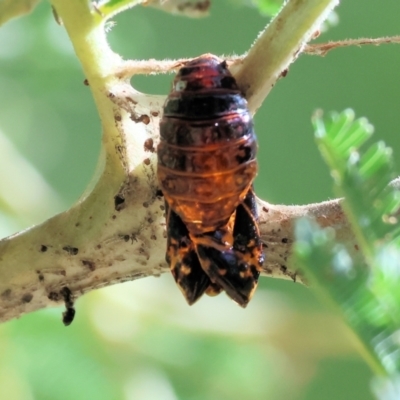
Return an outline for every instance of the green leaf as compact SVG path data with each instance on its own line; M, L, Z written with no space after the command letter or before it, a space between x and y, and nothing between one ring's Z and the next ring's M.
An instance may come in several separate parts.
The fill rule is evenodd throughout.
M395 176L391 150L382 142L375 143L361 154L359 149L372 134L373 128L364 117L356 120L352 110L346 110L340 114L334 113L324 120L318 113L313 120L316 140L320 150L331 170L335 183L335 192L341 197L345 197L343 208L351 224L357 240L362 248L363 253L368 257L373 257L375 243L382 243L383 239L387 244L398 235L397 219L394 214L400 206L400 192L388 184Z
M400 242L397 216L400 205L400 192L389 183L395 177L391 150L382 142L378 142L365 149L365 143L372 133L372 127L364 117L356 120L352 110L346 110L339 114L335 112L323 120L321 113L317 113L313 119L316 141L323 156L330 167L337 195L344 197L342 205L359 245L362 254L361 258L348 251L345 245L337 243L332 228L321 229L314 223L307 220L300 220L296 226L296 240L294 251L297 262L301 265L310 281L324 298L340 311L348 325L358 338L363 354L377 372L390 377L384 386L391 388L398 388L397 375L400 371Z
M334 232L331 228L320 229L314 222L307 219L300 219L296 225L295 231L296 241L294 249L295 259L305 272L310 283L325 300L341 313L345 321L355 334L358 340L362 355L366 358L377 373L391 375L400 371L400 356L398 338L400 323L400 295L392 296L385 283L388 279L388 275L383 273L386 269L392 270L385 260L377 258L377 262L384 262L376 279L371 279L368 268L354 260L351 255L343 245L336 243ZM393 284L398 291L400 273L398 277Z
M375 377L372 383L372 389L375 394L377 399L382 400L398 400L400 397L400 376L396 375L389 379L382 377Z

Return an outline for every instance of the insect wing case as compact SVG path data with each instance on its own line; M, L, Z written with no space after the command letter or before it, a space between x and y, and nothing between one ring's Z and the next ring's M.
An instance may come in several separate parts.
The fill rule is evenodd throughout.
M232 290L227 288L238 286L223 270L242 263L242 254L234 245L234 221L237 207L244 202L257 172L256 155L257 146L252 121L247 105L225 63L212 56L204 56L189 63L179 71L174 81L172 91L168 97L164 109L164 114L160 126L161 141L158 147L158 179L170 211L167 217L167 224L173 223L174 228L169 227L167 231L168 239L167 258L174 276L190 304L197 300L207 288L206 279L211 278L207 293L218 293L222 287L230 296L241 305L246 305L253 290L249 290L249 285L245 285L247 293L238 297L231 295ZM258 272L262 261L261 243L255 226L256 237L247 237L244 242L258 243L259 255L256 265ZM202 269L207 273L208 278L198 278L204 271L194 273L193 268L198 268L197 262L193 262L193 249L196 249ZM179 230L183 231L178 220L187 228L188 234L180 243L177 239ZM248 208L250 221L256 225L256 211ZM210 273L210 267L215 266L218 259L221 266L218 273ZM191 276L195 276L202 282L194 282L190 288ZM182 261L191 259L190 265Z

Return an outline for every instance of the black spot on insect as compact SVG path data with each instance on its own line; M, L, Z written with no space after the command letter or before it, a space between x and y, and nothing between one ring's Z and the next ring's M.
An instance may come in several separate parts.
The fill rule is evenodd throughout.
M45 245L41 245L40 248L40 252L46 252L48 249L49 248Z
M240 305L245 307L254 293L264 259L258 225L257 207L252 185L257 172L256 153L257 145L251 116L247 108L247 104L225 62L209 54L187 63L178 73L173 83L173 88L164 106L164 114L160 124L160 142L157 149L158 161L157 171L159 184L165 199L167 230L167 251L166 258L175 279L189 304L193 304L204 292L213 296L223 290Z
M155 195L155 196L159 198L163 197L163 193L162 190L158 189L157 188Z
M114 197L114 209L117 211L119 211L123 209L125 204L125 199L123 195L119 194L115 196Z
M44 280L44 275L43 274L39 274L38 276L38 280L41 282L45 281Z
M221 79L221 87L224 88L230 88L236 86L236 82L234 78L229 76L227 76Z
M84 81L83 82L85 86L89 86L89 82L88 79L84 79Z
M29 293L23 295L21 300L22 300L23 303L27 303L31 302L31 301L33 297L33 295Z
M71 324L75 316L75 312L74 303L71 290L67 287L63 287L60 291L60 295L61 295L64 301L66 309L62 314L63 318L63 322L65 326L67 326Z
M280 270L284 273L288 272L287 271L287 267L285 265L281 265L280 268Z
M236 154L236 158L237 162L241 164L245 163L253 158L256 151L255 146L253 148L249 146L243 145L244 146L240 146L238 150L239 150L237 156Z
M288 243L288 238L282 238L281 241L283 243Z
M71 255L77 255L79 251L79 249L75 247L70 246L66 246L62 248L62 249Z

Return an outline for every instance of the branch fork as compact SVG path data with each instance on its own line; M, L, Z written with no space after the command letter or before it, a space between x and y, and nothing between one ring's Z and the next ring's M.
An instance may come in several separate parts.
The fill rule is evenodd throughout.
M151 96L137 91L127 82L132 74L152 72L149 62L124 61L108 47L104 26L106 21L85 2L78 0L50 0L63 22L80 60L99 112L103 127L102 150L93 182L77 203L70 209L36 226L0 241L0 321L5 321L38 309L66 303L67 309L64 319L71 317L74 299L91 290L112 284L149 276L156 276L168 270L165 260L165 227L164 202L158 191L156 176L156 156L154 151L158 141L158 127L165 96ZM254 113L282 73L295 59L331 10L337 5L338 0L290 0L267 28L260 35L244 57L232 64L231 69L248 100L250 110ZM340 207L340 200L305 206L285 206L275 205L259 200L261 234L266 249L267 259L264 265L264 275L302 281L290 260L294 221L303 215L312 216L321 224L333 226L342 239L351 243L352 237ZM181 67L177 61L163 64L169 71Z

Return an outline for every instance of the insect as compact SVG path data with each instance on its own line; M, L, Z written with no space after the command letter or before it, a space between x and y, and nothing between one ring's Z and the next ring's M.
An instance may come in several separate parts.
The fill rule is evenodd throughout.
M258 216L253 187L253 181L257 172L256 152L257 145L251 116L247 108L247 104L225 62L211 55L204 55L188 63L180 69L173 82L173 88L166 101L160 127L160 142L157 149L158 159L158 180L165 198L167 231L167 245L166 258L176 282L190 305L197 301L203 294L215 295L223 291L238 304L245 308L255 291L264 258L257 220Z

